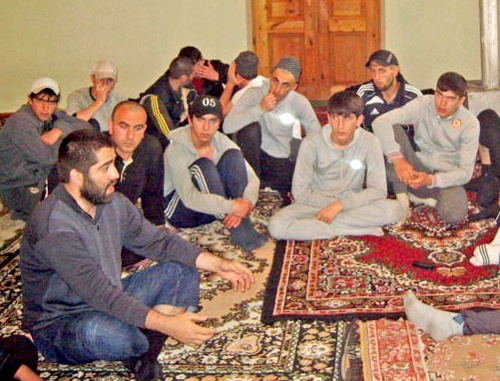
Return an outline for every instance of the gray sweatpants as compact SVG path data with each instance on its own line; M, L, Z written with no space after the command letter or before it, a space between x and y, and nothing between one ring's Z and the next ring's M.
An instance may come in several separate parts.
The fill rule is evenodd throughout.
M500 310L484 311L477 312L470 310L464 310L460 312L464 320L464 328L463 326L464 335L481 334L500 334Z
M436 209L438 213L445 222L449 223L460 222L468 215L468 202L466 192L464 186L457 186L446 188L430 188L424 187L420 189L416 190L401 182L398 178L392 164L387 163L386 170L389 183L396 194L410 192L420 198L432 198L437 200ZM400 144L402 153L405 159L418 171L433 174L433 171L424 166L417 157L411 144L408 136L400 125L394 125L395 140Z
M347 211L343 211L336 216L331 223L327 223L317 220L315 217L320 210L319 208L297 203L294 203L278 211L271 219L268 225L268 229L271 235L277 239L290 239L301 240L324 239L331 238L336 236L355 235L374 235L379 236L384 234L381 226L397 222L401 216L402 212L400 204L396 200L383 199L361 207Z

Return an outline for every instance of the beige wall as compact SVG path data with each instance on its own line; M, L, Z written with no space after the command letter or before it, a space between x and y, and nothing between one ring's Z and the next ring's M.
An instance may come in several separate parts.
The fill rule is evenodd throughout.
M62 108L69 92L89 84L88 76L95 60L102 59L113 60L119 68L120 81L117 87L124 95L135 97L165 71L169 63L183 45L198 46L207 58L219 58L228 63L242 50L251 48L248 0L83 0L68 0L18 1L0 0L0 112L15 111L24 101L34 79L43 76L51 76L59 82L63 90ZM385 0L384 18L385 28L385 46L396 53L405 76L418 87L433 87L439 74L448 70L458 71L469 79L480 79L479 10L477 0Z
M434 88L437 78L446 71L455 71L461 74L468 80L476 80L481 79L480 27L479 0L385 0L384 20L385 24L385 46L397 55L402 72L406 79L419 88Z
M119 71L118 90L127 96L136 97L164 72L181 47L188 45L197 46L207 58L217 58L229 63L241 51L251 48L251 42L248 38L251 28L247 20L247 3L243 0L69 0L17 1L0 0L0 111L14 111L24 102L34 79L43 76L52 77L58 81L62 89L63 95L61 106L65 107L67 94L75 89L88 85L90 72L94 62L100 59L109 59L117 64Z

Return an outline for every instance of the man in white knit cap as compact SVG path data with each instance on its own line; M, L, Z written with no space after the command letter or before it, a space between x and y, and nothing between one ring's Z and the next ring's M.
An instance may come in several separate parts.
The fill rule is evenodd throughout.
M284 204L289 204L288 195L291 189L292 178L295 165L294 151L291 146L293 138L301 139L303 130L307 135L322 128L309 101L302 95L296 92L301 72L300 62L294 57L283 57L273 69L270 79L264 80L262 86L249 89L234 106L225 118L223 129L226 134L232 134L250 126L255 132L246 134L246 138L252 142L246 141L246 146L252 146L251 154L259 159L254 168L261 180L262 187L270 187L280 192L284 199ZM244 151L245 159L249 153ZM253 123L258 122L260 128Z
M41 199L49 173L56 162L59 144L66 135L72 131L84 128L92 128L89 124L57 110L58 103L60 98L60 88L56 81L50 78L39 78L34 82L28 95L28 103L24 105L7 120L0 134L0 193L4 204L11 210L13 219L27 220L35 206Z

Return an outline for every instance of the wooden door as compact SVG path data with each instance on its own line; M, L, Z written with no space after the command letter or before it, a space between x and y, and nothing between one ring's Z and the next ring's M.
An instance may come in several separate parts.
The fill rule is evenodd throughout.
M346 86L362 82L370 78L364 66L368 56L380 47L380 0L252 0L252 19L254 52L260 57L260 72L267 77L273 67L282 56L293 55L300 60L303 70L298 91L311 100L327 100L331 94L331 88L335 86Z

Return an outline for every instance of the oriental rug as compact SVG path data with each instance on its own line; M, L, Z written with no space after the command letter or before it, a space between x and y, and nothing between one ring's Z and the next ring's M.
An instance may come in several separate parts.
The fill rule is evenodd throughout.
M481 381L500 380L500 335L486 335L456 336L452 337L445 341L435 342L429 335L422 333L421 339L423 344L424 359L426 364L430 380L435 381Z
M360 322L361 348L362 352L364 379L374 381L384 381L389 379L392 381L404 381L408 380L417 381L429 381L424 359L424 352L420 337L416 329L409 323L405 320L401 319L397 320L380 319L374 321Z
M407 289L415 289L421 301L449 310L457 310L463 308L500 308L500 278L497 266L475 267L468 262L476 245L491 241L496 231L492 219L458 225L445 225L432 207L417 206L413 208L412 217L403 228L387 227L383 237L364 236L360 237L338 237L326 240L278 242L264 302L263 323L270 323L284 319L324 319L335 320L355 317L363 320L384 317L399 317L404 315L402 296ZM411 265L416 260L429 262L435 266L432 270L421 269Z
M284 321L269 325L262 324L260 319L264 289L271 265L275 244L271 241L262 248L253 252L245 252L230 245L223 224L215 223L203 227L183 230L180 235L219 255L240 260L252 269L257 281L250 291L243 294L232 291L228 283L210 274L203 273L201 279L201 313L210 317L206 325L217 327L219 334L200 347L193 347L181 344L172 338L167 341L159 358L163 371L164 380L200 381L231 380L266 381L285 380L343 380L357 381L363 379L359 353L356 346L359 339L355 323L348 321L338 322L316 321ZM21 285L18 250L20 240L18 239L3 252L8 260L0 270L0 335L25 334L21 329L22 310ZM50 363L40 356L39 371L43 380L134 380L120 362L95 362L79 366L67 366ZM280 204L281 200L276 192L262 192L259 204L252 217L259 230L265 232L268 218Z
M383 381L387 380L396 381L481 381L500 380L500 335L492 335L455 336L443 341L436 342L427 334L417 329L410 323L402 319L397 320L379 319L374 321L360 322L361 352L364 380Z

